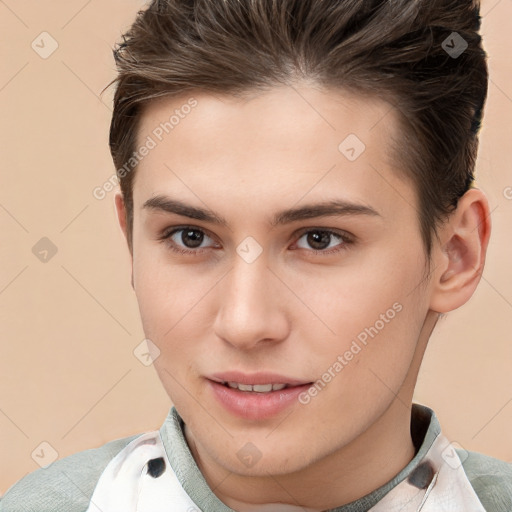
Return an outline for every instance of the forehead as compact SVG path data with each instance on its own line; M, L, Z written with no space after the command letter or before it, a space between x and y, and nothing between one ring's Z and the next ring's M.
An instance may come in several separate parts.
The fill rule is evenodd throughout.
M355 134L364 142L386 144L388 137L397 134L396 110L388 103L373 96L364 96L337 89L323 89L309 85L297 84L293 86L281 86L262 91L248 91L241 96L223 95L202 91L171 97L162 97L152 101L144 108L139 129L139 138L156 131L156 137L163 130L162 136L180 143L187 142L198 150L209 151L217 146L220 134L226 143L232 142L264 141L268 146L269 140L265 140L265 134L279 133L280 137L272 142L283 148L297 146L303 141L309 142L305 149L322 140L327 144L337 144L350 134ZM201 134L201 140L190 138L191 129ZM168 132L162 125L167 123Z
M280 190L279 199L297 202L300 196L322 194L336 187L350 192L355 200L378 195L378 187L384 195L379 202L388 194L396 195L398 188L411 188L399 178L390 151L392 143L399 135L397 112L390 104L377 98L361 96L338 90L327 90L304 84L278 87L262 92L253 92L242 97L215 94L199 91L174 97L163 97L149 103L144 110L139 127L138 146L150 138L155 145L138 166L133 194L142 201L153 195L184 186L206 195L215 190L227 197L234 198L242 194L247 199L269 198L269 190Z

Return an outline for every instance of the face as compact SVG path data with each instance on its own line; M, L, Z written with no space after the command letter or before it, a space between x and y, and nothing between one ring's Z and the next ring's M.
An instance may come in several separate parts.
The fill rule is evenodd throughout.
M389 104L336 91L322 91L307 85L278 88L243 98L200 93L157 100L143 113L138 142L152 147L139 164L134 182L133 281L145 333L161 352L154 365L168 393L187 426L187 438L198 450L234 473L249 475L295 472L342 449L368 429L389 408L409 372L428 309L428 294L420 284L425 272L425 259L416 207L417 199L412 184L404 180L389 158L390 143L397 134L397 119Z

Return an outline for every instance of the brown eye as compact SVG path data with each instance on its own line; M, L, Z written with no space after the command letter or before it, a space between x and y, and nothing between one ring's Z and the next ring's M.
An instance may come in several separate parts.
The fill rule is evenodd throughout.
M208 246L202 245L204 241L210 239L213 243L213 239L206 234L203 230L192 226L184 226L166 230L159 236L159 240L167 245L169 249L180 254L191 255L200 255L204 250L215 246L215 244L211 244Z
M310 230L302 234L297 243L297 246L302 249L311 249L314 251L329 253L335 252L341 249L351 241L343 235L327 230L314 229L316 230ZM301 239L305 239L305 246L299 243ZM338 249L328 251L325 249L330 249L338 247Z
M178 236L178 239L188 248L196 248L201 245L204 238L204 233L199 230L195 229L182 229L181 232L181 236Z

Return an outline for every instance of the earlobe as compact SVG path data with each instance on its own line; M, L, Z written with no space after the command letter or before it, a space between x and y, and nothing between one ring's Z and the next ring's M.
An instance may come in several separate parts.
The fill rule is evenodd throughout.
M480 280L484 267L486 253L490 235L491 225L489 208L487 199L483 192L477 189L471 189L459 200L457 208L442 227L439 238L442 242L433 250L437 253L434 259L436 263L430 309L440 313L446 313L456 309L468 301L473 294Z

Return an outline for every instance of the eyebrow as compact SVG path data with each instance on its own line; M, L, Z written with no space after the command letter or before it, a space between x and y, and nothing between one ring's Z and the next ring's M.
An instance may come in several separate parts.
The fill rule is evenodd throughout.
M377 216L382 217L380 213L373 208L367 205L355 203L340 199L338 200L333 200L301 206L284 210L275 214L269 222L272 227L283 225L297 221L310 219L327 216L354 216L352 215ZM197 207L189 205L179 200L163 195L157 195L147 200L143 205L143 209L146 209L185 216L193 219L227 227L228 223L225 218L206 208Z

